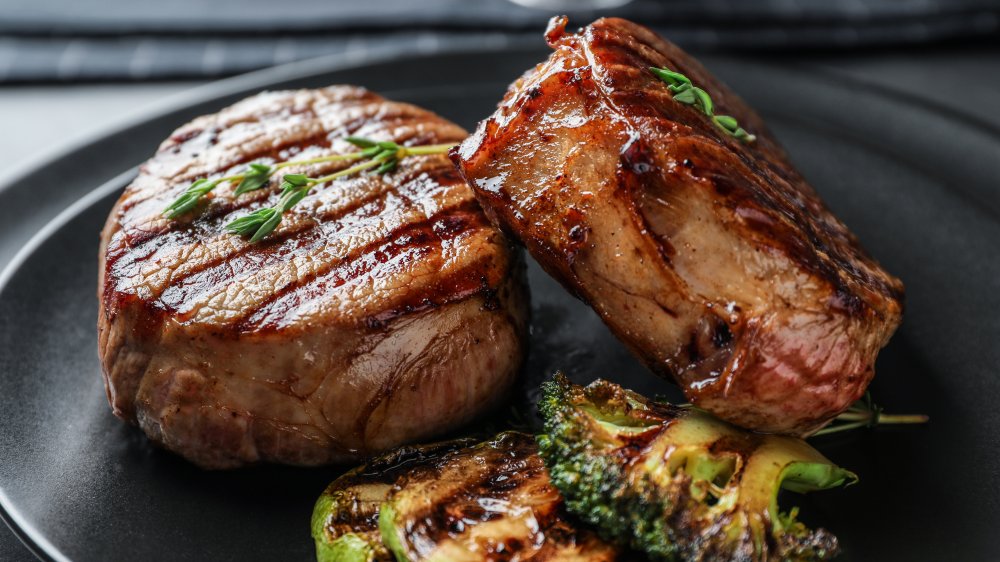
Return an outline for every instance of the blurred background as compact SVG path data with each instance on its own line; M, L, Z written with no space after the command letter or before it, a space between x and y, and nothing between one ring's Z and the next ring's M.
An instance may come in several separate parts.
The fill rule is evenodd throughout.
M1000 120L1000 0L481 0L71 0L0 0L0 127L0 164L6 169L39 161L52 151L142 115L174 94L222 77L319 56L341 57L346 63L386 54L406 55L456 49L542 43L541 32L550 14L569 13L573 27L600 15L620 15L650 25L692 52L734 52L798 63L802 61L921 95L950 106Z
M186 91L224 77L316 57L332 57L352 65L374 57L400 57L463 49L502 49L509 46L542 45L542 33L548 16L568 12L573 28L602 15L619 15L647 24L695 54L719 53L766 58L776 64L805 66L906 95L1000 131L1000 0L348 0L0 0L0 167L13 179L54 154L184 99ZM31 555L0 524L0 561L31 560Z

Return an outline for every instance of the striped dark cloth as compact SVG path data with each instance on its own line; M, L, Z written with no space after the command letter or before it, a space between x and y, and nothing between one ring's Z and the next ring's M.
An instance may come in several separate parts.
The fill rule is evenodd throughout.
M315 56L343 53L353 56L379 50L430 52L486 43L538 43L547 17L567 11L573 24L584 24L598 15L620 15L650 25L685 47L703 49L851 48L864 46L913 44L947 40L1000 37L1000 0L634 0L618 7L601 10L579 8L586 0L380 0L368 2L335 0L159 0L5 0L0 3L0 83L96 80L131 80L216 77ZM539 3L557 8L531 8L521 4Z

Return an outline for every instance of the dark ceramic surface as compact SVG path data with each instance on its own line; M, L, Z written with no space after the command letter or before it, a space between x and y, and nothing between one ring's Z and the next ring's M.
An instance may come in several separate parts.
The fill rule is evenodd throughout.
M30 233L39 232L0 276L0 499L6 520L44 557L60 560L312 560L308 524L312 501L338 469L259 468L235 472L204 472L148 444L140 433L112 416L105 400L96 353L96 266L98 230L129 173L98 188L103 180L140 162L175 126L259 89L354 83L428 107L468 127L490 112L508 81L542 57L538 51L448 55L340 70L336 62L311 62L219 83L164 114L69 153L28 182L0 189L0 263L6 262ZM881 356L872 393L890 410L928 413L933 421L926 427L881 430L816 440L816 445L835 461L861 474L860 485L800 499L807 521L825 525L841 537L847 560L994 560L994 522L1000 519L1000 452L995 404L1000 393L1000 190L997 186L1000 134L963 117L802 69L711 56L704 61L763 113L803 172L885 266L908 285L905 324ZM671 393L671 387L645 372L590 312L532 266L533 340L521 400L553 369L561 368L583 383L601 375L648 393ZM42 228L60 208L66 211Z

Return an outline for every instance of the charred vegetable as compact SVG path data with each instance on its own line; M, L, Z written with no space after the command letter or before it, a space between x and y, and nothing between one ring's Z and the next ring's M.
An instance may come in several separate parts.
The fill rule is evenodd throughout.
M509 431L488 442L469 447L467 441L456 446L440 445L429 451L409 447L404 454L392 453L335 481L318 501L312 520L319 562L417 561L548 560L571 561L614 561L617 550L602 541L591 531L577 528L564 511L561 497L550 483L533 437Z
M402 447L348 473L335 480L318 499L312 517L312 535L316 543L318 562L389 562L395 559L384 545L378 528L379 510L398 480L409 471L421 467L433 465L443 454L474 444L473 440L458 440L418 447Z
M856 475L834 465L801 439L751 433L720 421L699 410L654 402L606 381L598 381L585 388L573 385L559 374L554 382L546 383L540 405L547 433L537 439L553 483L563 494L569 511L597 527L605 538L627 544L660 561L703 560L826 560L837 554L837 539L824 529L811 530L796 519L797 509L780 512L776 498L780 489L803 492L830 488L856 482Z

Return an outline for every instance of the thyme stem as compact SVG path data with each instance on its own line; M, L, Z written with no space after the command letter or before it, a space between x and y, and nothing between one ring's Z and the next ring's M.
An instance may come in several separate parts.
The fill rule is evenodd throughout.
M369 170L376 174L385 174L395 169L399 161L409 156L440 154L452 148L455 144L440 144L411 147L404 147L390 141L374 141L366 138L348 137L346 141L362 149L357 152L319 157L312 159L277 163L270 166L256 163L239 179L240 183L235 195L261 188L266 185L274 172L287 167L337 161L367 159L337 172L319 177L310 177L303 174L285 174L281 185L282 196L275 206L260 209L230 222L225 227L228 232L248 237L251 243L258 242L276 229L285 214L308 194L314 186ZM237 176L216 180L216 184L227 180L236 181Z
M281 162L274 164L275 170L293 166L301 166L346 160L355 159L362 157L362 152L355 152L351 153L330 155L303 160Z
M875 404L872 400L870 394L866 393L865 397L854 404L846 411L836 417L833 423L813 434L815 436L827 435L865 427L873 427L877 425L920 424L930 421L928 416L919 414L884 414L881 407Z
M921 424L929 422L929 416L922 414L909 414L905 415L897 414L890 415L886 414L881 414L876 422L879 424Z
M341 177L345 177L365 170L373 168L381 164L381 162L372 160L370 161L355 165L335 173L317 178L310 178L310 185L314 185L328 182Z

